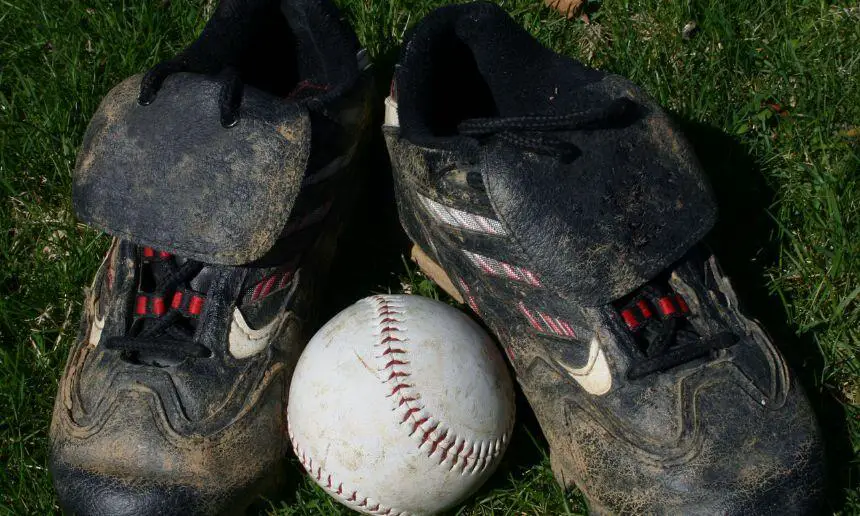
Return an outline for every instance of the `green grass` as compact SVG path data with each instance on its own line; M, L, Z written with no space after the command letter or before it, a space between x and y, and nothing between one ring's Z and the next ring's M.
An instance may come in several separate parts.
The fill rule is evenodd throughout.
M534 0L511 0L501 4L545 44L591 65L631 77L673 112L695 146L715 187L723 218L710 239L755 316L765 323L800 375L818 410L831 451L830 511L848 514L860 513L857 460L860 449L860 173L860 9L855 2L732 0L619 0L591 1L591 24L565 20ZM69 205L71 172L82 133L100 98L117 82L175 53L202 28L212 4L203 0L0 0L0 367L0 513L49 513L56 510L46 465L47 431L58 376L76 331L82 297L108 241L76 221ZM537 426L525 416L502 468L487 486L462 509L463 514L540 514L581 513L585 509L577 493L562 494L554 484ZM441 0L339 0L377 64L384 82L406 29ZM292 489L269 506L279 514L331 514L341 509L307 479L297 476ZM404 267L399 255L403 248L386 247L391 259L367 262L387 265L369 288L379 290L406 288L435 296L430 282ZM691 40L682 39L681 28L691 19L701 28Z

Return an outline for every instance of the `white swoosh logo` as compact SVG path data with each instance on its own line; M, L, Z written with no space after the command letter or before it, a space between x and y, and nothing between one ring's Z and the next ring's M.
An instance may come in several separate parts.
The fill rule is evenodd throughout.
M612 376L604 353L596 336L592 338L590 345L588 362L584 367L576 368L570 366L559 360L555 362L564 369L573 379L579 383L581 387L591 394L596 395L601 395L606 393L610 390L612 383Z
M284 311L270 322L259 329L253 329L249 327L244 317L239 309L234 309L228 340L230 354L238 359L246 358L256 354L264 350L268 345L273 336L279 328L282 321L285 319L288 312Z

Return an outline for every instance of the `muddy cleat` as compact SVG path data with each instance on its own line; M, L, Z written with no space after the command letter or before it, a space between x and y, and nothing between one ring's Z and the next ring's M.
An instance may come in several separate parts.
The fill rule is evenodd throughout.
M416 246L414 257L423 270L453 296L467 303L499 337L550 444L553 468L560 483L583 489L593 513L790 514L813 510L822 484L822 443L810 405L766 333L740 311L734 291L715 259L699 242L713 224L717 213L709 188L690 149L659 107L627 79L591 69L542 47L497 7L483 3L440 8L418 24L405 43L387 107L385 133L392 160L401 223Z
M72 514L237 514L271 481L288 449L284 409L290 375L301 350L314 328L319 288L333 254L339 227L357 179L350 165L369 120L370 75L354 34L339 19L330 4L291 2L287 15L296 44L278 51L288 57L266 65L275 67L293 63L291 83L276 85L289 93L281 96L251 80L243 82L232 127L222 127L224 83L203 74L181 73L167 77L148 106L139 104L140 76L126 80L108 94L89 125L78 161L73 187L74 205L81 220L116 237L88 293L80 332L61 380L52 421L50 467L61 507Z

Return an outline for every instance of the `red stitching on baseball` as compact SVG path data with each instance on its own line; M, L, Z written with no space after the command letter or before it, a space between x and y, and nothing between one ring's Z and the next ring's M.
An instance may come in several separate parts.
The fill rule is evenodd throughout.
M450 446L446 447L443 447L443 448L442 455L441 453L439 464L443 463L447 457Z
M430 452L429 452L428 456L432 456L435 452L440 442L444 440L447 437L449 430L447 429L439 435L439 437L435 440L434 440L431 446Z
M423 432L419 447L423 446L438 429L441 433L432 441L429 456L431 456L440 448L440 444L449 436L449 430L444 428L440 429L440 423L433 421L431 417L421 414L424 406L413 406L411 402L417 402L418 396L406 391L414 386L401 382L394 386L388 397L397 397L395 409L405 405L406 409L400 424L406 424L412 419L410 436L416 434L420 428ZM398 348L391 347L392 342L407 342L406 338L402 335L406 330L392 323L404 323L403 318L395 320L391 315L396 314L405 315L405 312L392 305L388 299L383 296L376 296L372 298L377 304L376 311L378 318L377 325L382 326L380 330L380 340L377 346L385 348L380 358L390 354L404 355L408 353L408 347L402 345ZM472 466L476 468L481 460L485 463L499 452L500 446L490 446L485 453L480 450L476 453L473 446L469 447L468 453L461 455L467 445L464 439L455 450L451 449L456 437L450 446L441 446L441 463L445 461L449 455L453 455L451 471L461 462L464 471L469 465L469 460L473 462ZM395 368L395 366L406 366L409 362L405 360L388 360L382 370L394 369L383 381L387 383L393 380L410 376L409 372ZM504 443L514 421L510 421L508 431L500 437L500 442ZM425 424L430 427L425 429Z
M466 440L462 441L457 449L454 454L454 458L452 464L452 470L455 468L458 462L460 457L460 453L461 453L465 446L465 441Z
M393 366L396 365L405 365L409 363L409 362L399 360L395 359L392 359L385 365L383 369L388 369Z
M430 457L441 448L439 465L444 463L450 455L452 459L450 470L454 471L458 464L462 464L462 472L465 473L471 459L472 467L469 473L476 473L480 464L482 471L495 456L499 454L513 426L513 418L509 421L507 430L494 442L489 442L486 450L479 449L475 454L475 445L470 445L467 454L462 454L468 443L463 439L454 450L454 445L457 441L456 435L447 446L443 443L452 431L425 415L415 416L425 407L409 405L421 399L418 393L402 392L415 386L399 381L392 389L388 397L396 397L396 409L405 405L406 411L400 424L406 424L411 418L412 426L409 436L415 435L420 428L423 432L419 447L423 446L437 429L440 433L432 440L428 455ZM383 327L380 331L380 341L376 346L385 348L377 358L381 359L391 354L405 355L409 351L405 347L391 348L391 342L404 342L408 340L395 332L403 333L404 330L391 324L403 322L387 316L405 313L398 311L382 296L372 297L378 304L376 312L379 318L378 324ZM288 417L287 428L294 452L306 470L322 485L321 480L323 473L320 465L314 470L312 459L308 458L304 450L300 450L294 438ZM336 492L333 487L336 480L331 474L327 474L325 489L347 502L357 502L358 492L353 490L349 498L343 498L344 489L343 482L339 483ZM374 514L385 516L395 513L401 516L406 514L395 509L382 507L379 503L372 507L367 507L370 497L366 497L361 501L354 505ZM388 359L381 370L386 370L400 366L408 366L409 360ZM411 372L394 369L383 382L388 383L396 379L410 376ZM429 428L423 428L426 422Z
M403 383L399 384L393 388L391 393L387 396L390 397L396 394L401 390L405 388L409 388L413 386L411 385Z
M429 438L429 437L436 429L439 425L439 423L434 424L430 429L426 430L422 438L421 443L419 447L423 445Z
M413 407L408 409L401 422L401 424L406 422L412 415L412 414L421 410L417 407Z
M314 475L312 459L308 458L304 450L300 450L294 437L288 417L287 426L287 432L292 443L293 451L304 467L312 476ZM332 488L335 480L331 474L327 474L327 484L325 487L334 494L341 497L345 502L356 502L358 498L358 492L354 490L349 498L343 498L344 489L343 482L339 483L336 491ZM366 508L369 498L363 498L365 499L356 506L365 507L365 510L382 516L391 515L393 511L402 516L406 513L390 508L381 507L381 503L371 508ZM318 467L318 471L321 471L321 467Z
M470 457L474 451L474 446L470 447L468 453L462 457L464 460L465 461Z
M430 418L427 417L422 418L422 419L415 421L412 430L409 434L410 436L414 434L420 426L424 423Z
M404 372L394 371L390 373L390 374L386 381L389 381L395 378L402 377L407 377L411 374Z

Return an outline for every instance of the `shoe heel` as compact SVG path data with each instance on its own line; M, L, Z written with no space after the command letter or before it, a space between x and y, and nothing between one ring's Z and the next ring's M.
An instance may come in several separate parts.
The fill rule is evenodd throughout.
M417 245L413 245L411 252L411 258L428 277L432 280L449 295L460 303L464 303L464 299L454 286L454 284L450 278L444 271L441 266L434 261Z

